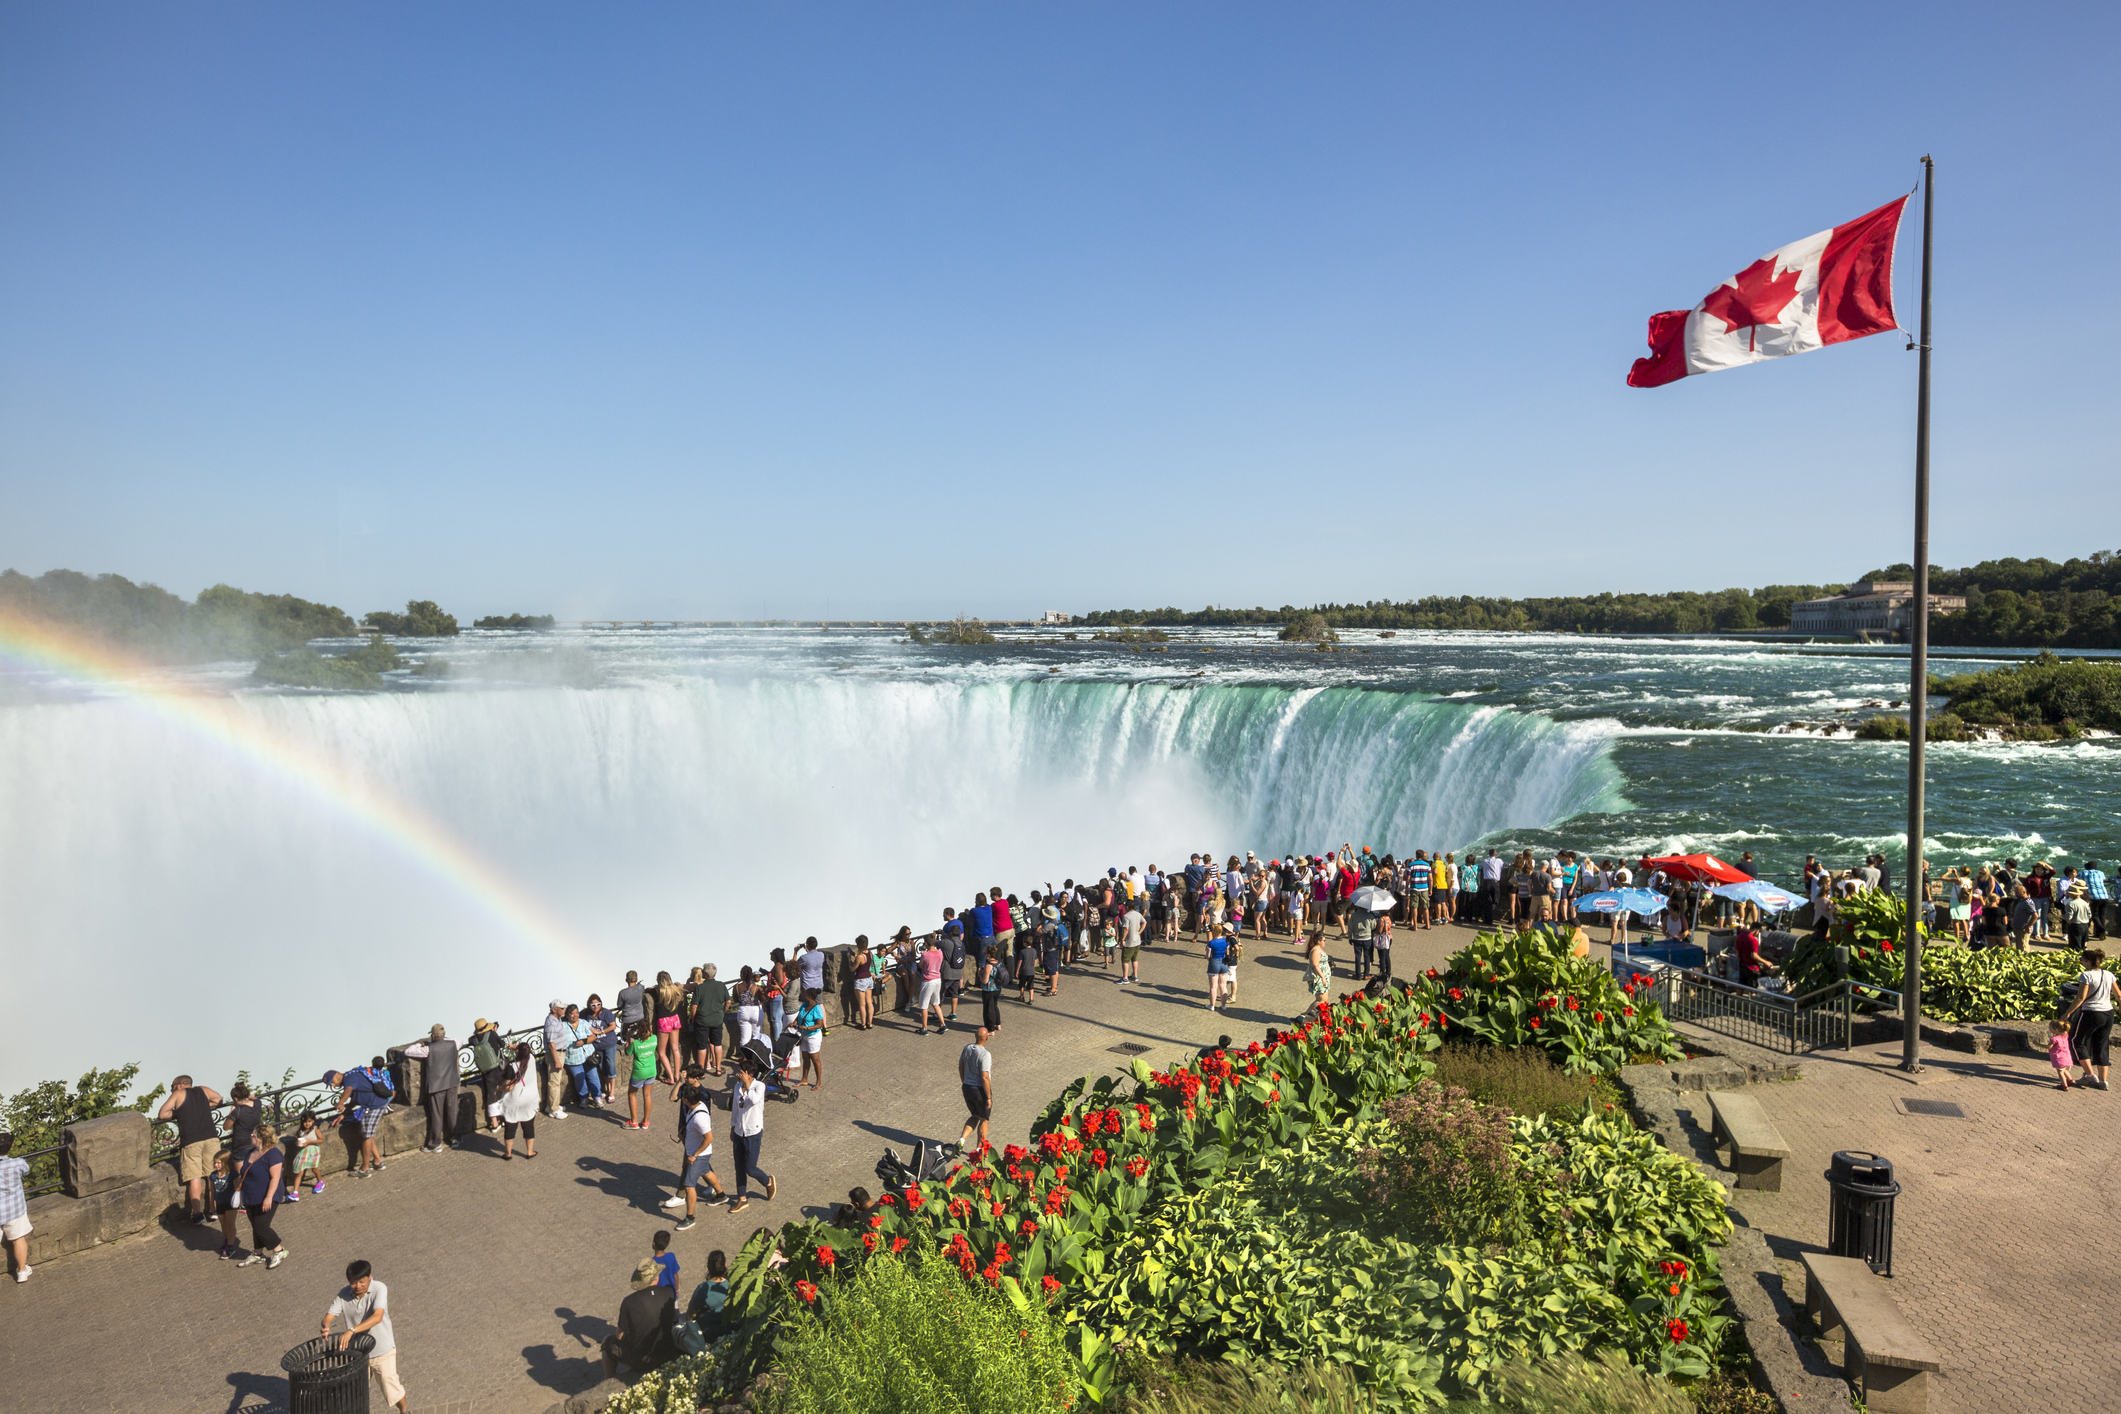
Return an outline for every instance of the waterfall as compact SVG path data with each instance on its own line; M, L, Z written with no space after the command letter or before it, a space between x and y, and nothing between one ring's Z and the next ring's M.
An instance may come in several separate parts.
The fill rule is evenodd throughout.
M1612 726L1366 688L898 677L820 672L809 676L683 677L591 688L223 696L210 705L235 741L270 741L397 799L484 859L571 944L527 935L415 839L383 829L178 721L122 700L54 702L0 708L0 935L9 939L11 994L49 1002L16 1015L0 1047L0 1089L135 1059L226 1084L240 1065L264 1080L351 1063L442 1020L461 1038L475 1016L529 1026L551 996L612 995L625 971L758 961L769 948L928 925L994 883L1016 893L1115 867L1182 864L1192 850L1464 849L1486 833L1627 807L1607 752Z

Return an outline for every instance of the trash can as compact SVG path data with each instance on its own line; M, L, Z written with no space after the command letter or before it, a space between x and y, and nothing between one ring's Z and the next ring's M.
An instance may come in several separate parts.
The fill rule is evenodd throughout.
M281 1364L289 1379L289 1414L369 1414L369 1358L375 1340L367 1331L355 1334L346 1350L339 1349L339 1336L326 1336L312 1339L284 1354Z
M1892 1177L1892 1163L1879 1155L1858 1151L1838 1151L1833 1153L1827 1177L1830 1187L1830 1227L1828 1248L1832 1255L1861 1258L1874 1271L1889 1278L1892 1274L1893 1225L1895 1200L1902 1188Z

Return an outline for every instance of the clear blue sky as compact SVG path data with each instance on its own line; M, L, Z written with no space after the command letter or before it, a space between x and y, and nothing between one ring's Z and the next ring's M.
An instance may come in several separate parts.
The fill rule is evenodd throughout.
M369 609L432 596L460 615L859 616L1679 588L1837 579L1907 556L1915 359L1891 336L1642 392L1622 386L1651 312L1687 306L1758 255L1907 191L1927 150L1940 159L1935 554L1943 564L2121 546L2114 347L2121 13L2112 6L1646 6L1174 5L20 5L0 9L0 566L120 571L188 595L218 580ZM1912 323L1916 245L1904 240L1900 289Z

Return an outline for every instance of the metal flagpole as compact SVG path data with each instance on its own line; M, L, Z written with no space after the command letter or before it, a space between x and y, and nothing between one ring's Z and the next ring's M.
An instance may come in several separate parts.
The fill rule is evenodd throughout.
M1911 647L1907 876L1907 925L1904 943L1903 1018L1903 1070L1920 1073L1921 961L1921 925L1924 889L1925 738L1926 734L1928 619L1929 420L1931 339L1931 262L1934 166L1931 156L1925 155L1917 422Z

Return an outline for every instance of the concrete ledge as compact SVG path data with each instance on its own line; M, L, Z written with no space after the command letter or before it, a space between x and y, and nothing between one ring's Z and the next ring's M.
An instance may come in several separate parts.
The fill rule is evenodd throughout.
M143 1180L77 1198L55 1193L32 1199L27 1206L32 1229L29 1239L30 1260L33 1265L135 1233L153 1224L182 1201L182 1188L172 1164L156 1165Z
M1849 1386L1816 1349L1799 1342L1794 1335L1797 1307L1786 1289L1780 1268L1759 1229L1739 1227L1721 1253L1721 1273L1742 1338L1751 1354L1755 1380L1773 1393L1785 1414L1853 1414Z

